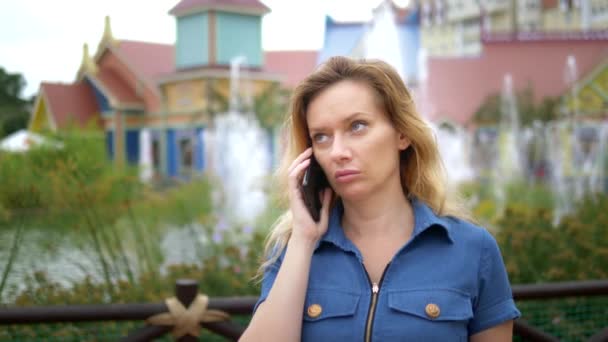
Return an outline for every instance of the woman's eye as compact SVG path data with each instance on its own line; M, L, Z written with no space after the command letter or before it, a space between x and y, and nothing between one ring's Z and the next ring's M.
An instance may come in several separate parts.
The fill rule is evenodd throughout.
M357 132L361 131L362 130L367 127L367 124L365 122L359 121L355 121L357 122L353 122L351 126L352 131Z
M322 143L327 140L327 136L324 134L315 134L312 139L316 143Z

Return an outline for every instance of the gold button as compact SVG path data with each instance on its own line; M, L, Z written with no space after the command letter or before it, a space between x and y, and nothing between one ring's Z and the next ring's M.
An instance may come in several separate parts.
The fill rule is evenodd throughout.
M425 311L428 316L433 319L437 318L440 314L440 309L436 304L430 303L431 304L427 304L425 308Z
M322 307L318 304L313 304L309 306L307 310L307 313L309 317L314 318L318 317L322 312Z

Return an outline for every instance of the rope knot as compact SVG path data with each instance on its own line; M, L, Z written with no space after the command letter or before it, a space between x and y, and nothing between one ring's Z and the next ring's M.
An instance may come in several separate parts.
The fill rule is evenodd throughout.
M182 304L177 298L173 297L166 299L165 302L170 311L149 317L145 322L152 325L174 326L170 334L176 339L188 335L199 337L201 329L199 324L204 323L217 322L229 320L230 316L225 312L217 310L207 310L209 300L207 296L199 294L192 302L187 309Z

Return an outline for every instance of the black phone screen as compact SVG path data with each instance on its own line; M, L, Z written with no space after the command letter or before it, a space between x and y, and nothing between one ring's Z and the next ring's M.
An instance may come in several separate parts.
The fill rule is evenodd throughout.
M304 202L314 220L318 222L320 218L320 212L322 204L320 197L320 192L324 189L329 186L327 179L322 169L313 155L309 166L306 170L301 185L301 190Z

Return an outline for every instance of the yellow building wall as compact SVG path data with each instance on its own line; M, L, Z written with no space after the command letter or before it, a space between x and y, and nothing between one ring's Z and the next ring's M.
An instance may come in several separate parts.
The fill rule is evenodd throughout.
M247 90L245 84L242 84L240 91L240 95L243 97L247 95L246 92L249 91L251 92L251 96L255 97L259 95L274 83L272 81L260 80L254 80L249 83L250 90ZM230 79L216 79L212 81L212 85L214 92L220 94L224 99L229 99L230 93Z
M592 14L591 29L597 30L598 29L608 29L608 1L604 0L591 0L591 10Z
M50 115L47 111L45 102L44 97L40 97L38 104L33 113L32 119L30 123L29 130L33 132L39 132L51 129L49 122L49 115Z
M216 102L222 102L227 106L230 95L230 80L226 78L213 78L178 82L166 85L164 90L166 98L168 112L172 115L183 113L196 113L207 112L208 106L217 107L220 105ZM250 83L251 96L257 96L270 86L274 82L261 80L257 80ZM246 88L243 83L241 89L241 96L245 96ZM219 101L214 101L215 97ZM220 108L213 108L212 109L217 110Z
M578 109L582 116L593 117L605 116L608 112L608 64L599 74L586 84L583 85L574 99L570 94L564 94L567 98L567 107L571 112Z
M595 83L597 84L608 91L608 64L599 74L596 78Z
M167 104L167 108L170 113L175 112L188 112L204 110L206 108L207 96L208 91L205 80L194 80L192 81L185 81L169 84L165 88L165 92Z
M490 31L494 33L507 33L513 31L513 21L512 16L510 11L503 11L501 12L495 13L491 15L491 26Z
M577 31L581 30L581 20L580 11L576 10L572 10L568 12L563 12L558 8L555 8L544 11L543 16L543 29L547 31Z
M421 29L421 40L422 46L426 49L429 56L448 56L456 54L456 32L454 24L447 23L442 25L434 25Z
M586 87L579 93L578 100L578 105L581 112L587 114L597 114L601 112L607 108L603 108L603 102L604 102L600 96L595 90L590 87Z
M447 16L447 20L451 22L455 22L467 19L479 18L481 13L480 8L476 0L447 0L447 6L449 9Z

